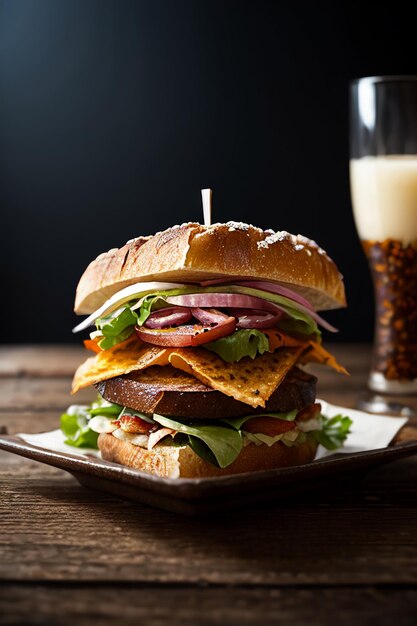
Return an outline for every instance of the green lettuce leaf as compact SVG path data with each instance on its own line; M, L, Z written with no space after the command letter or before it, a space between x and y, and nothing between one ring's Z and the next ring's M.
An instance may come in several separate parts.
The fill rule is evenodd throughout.
M131 310L130 305L125 305L107 316L97 319L95 323L97 328L104 337L99 342L99 346L104 350L109 349L115 345L124 341L134 332L134 326L137 322L138 316L135 311Z
M216 457L212 451L205 442L195 436L189 435L188 438L188 444L197 456L217 467L219 467Z
M92 416L102 415L112 417L118 417L123 409L121 405L109 402L100 396L98 396L96 400L90 404L87 410L89 415Z
M134 326L129 326L120 333L118 335L114 336L105 337L98 342L99 347L103 350L107 350L124 341L130 337L134 332Z
M86 414L84 407L76 407L80 410L75 410L74 412L62 414L60 422L61 429L66 436L65 443L72 446L82 448L97 448L97 444L98 434L94 432L89 428L88 423L89 419Z
M331 418L321 415L320 414L319 419L321 423L322 429L314 431L311 433L315 437L316 441L329 450L334 450L343 446L345 440L350 432L350 427L353 422L348 416L337 415Z
M126 328L135 324L137 320L137 315L134 310L133 312L128 304L123 307L103 318L98 318L95 322L97 329L101 331L103 335L107 337L119 335Z
M307 339L309 339L318 343L322 343L322 334L319 328L313 333L310 334L310 325L302 320L298 320L291 318L285 318L279 322L278 327L291 335L301 335Z
M225 361L230 363L238 361L244 357L249 356L254 359L258 353L261 354L269 350L269 339L265 334L255 329L241 329L225 337L202 345L205 348L219 355Z
M66 437L65 443L74 447L87 448L98 448L97 444L98 434L91 430L89 426L89 422L91 418L98 415L102 415L111 418L117 418L123 408L122 406L109 402L98 396L96 400L89 405L73 405L68 408L66 412L61 415L60 422L60 428Z
M154 414L153 419L162 425L200 440L211 450L219 467L223 468L231 464L241 452L243 445L243 440L241 432L225 426L218 426L205 424L200 426L191 425L176 421L158 414ZM190 445L194 446L196 453L202 448L197 446L192 439Z
M146 297L142 300L141 305L139 309L138 318L138 325L141 326L146 322L152 311L152 308L155 302L159 298L154 296Z
M159 309L164 307L169 306L163 298L159 293L161 292L156 292L156 294L151 294L147 296L142 299L137 318L138 318L137 324L141 327L146 321L152 312ZM171 295L178 295L177 292L182 290L176 289L178 290L172 290L172 292L165 292Z

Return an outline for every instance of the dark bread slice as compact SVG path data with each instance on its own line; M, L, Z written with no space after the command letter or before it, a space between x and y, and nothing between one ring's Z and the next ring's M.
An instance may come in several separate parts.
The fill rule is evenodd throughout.
M192 376L170 366L153 366L144 370L113 378L95 385L100 394L107 400L149 414L156 412L169 417L184 417L192 419L205 419L235 417L260 413L260 409L252 407L205 385ZM284 412L302 408L315 402L317 378L305 372L297 367L293 367L268 400L262 412Z

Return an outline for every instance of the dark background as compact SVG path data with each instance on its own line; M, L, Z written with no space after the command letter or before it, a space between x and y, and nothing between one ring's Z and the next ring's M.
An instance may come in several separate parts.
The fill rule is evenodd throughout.
M98 254L140 234L149 234L184 221L202 220L200 188L214 188L213 221L237 220L309 236L327 250L345 276L349 309L325 314L341 331L330 339L366 341L372 339L373 307L372 287L351 214L348 172L348 81L362 75L416 73L417 69L416 26L407 3L298 2L173 0L0 0L0 93L1 325L3 342L80 342L70 332L77 319L72 310L75 288L83 269Z

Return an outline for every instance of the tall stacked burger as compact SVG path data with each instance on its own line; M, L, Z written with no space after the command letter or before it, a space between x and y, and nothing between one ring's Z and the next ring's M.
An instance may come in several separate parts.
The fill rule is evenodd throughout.
M88 333L83 344L93 353L75 372L72 392L91 385L97 390L97 400L88 406L72 405L61 418L61 427L70 445L99 448L102 458L158 476L195 478L235 474L308 463L314 459L319 443L331 449L342 446L349 430L350 420L342 416L325 417L316 398L316 379L305 366L314 361L344 373L344 369L322 345L322 330L335 331L316 311L345 307L344 281L334 262L316 243L302 236L262 229L243 223L229 222L204 226L198 223L187 223L150 236L133 239L121 248L108 251L91 262L80 279L76 292L75 313L88 315L73 331Z

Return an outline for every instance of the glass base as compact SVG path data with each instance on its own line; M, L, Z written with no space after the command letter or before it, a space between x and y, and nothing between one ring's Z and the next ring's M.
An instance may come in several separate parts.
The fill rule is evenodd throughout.
M417 398L401 398L397 395L383 394L376 394L369 390L365 390L359 397L356 403L356 408L363 411L375 414L398 416L410 418L417 418Z
M368 386L370 390L384 394L403 395L408 395L417 394L417 379L408 381L390 380L386 379L382 373L373 371L370 374L368 381Z

